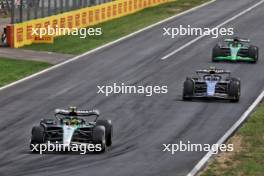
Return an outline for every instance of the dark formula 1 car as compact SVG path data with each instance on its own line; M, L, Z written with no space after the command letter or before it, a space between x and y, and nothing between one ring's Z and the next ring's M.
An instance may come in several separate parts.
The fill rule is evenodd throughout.
M104 152L107 147L112 145L112 136L113 128L112 124L110 120L98 120L99 114L99 110L86 111L77 110L73 107L68 110L60 109L55 109L55 117L57 118L51 119L42 119L39 125L32 127L32 133L30 145L31 151L33 145L40 144L44 144L48 142L53 143L58 143L70 146L72 144L101 144L101 151L99 152ZM83 117L89 117L91 116L95 116L95 121L88 121Z
M212 60L213 62L224 61L236 61L245 62L256 63L258 60L259 55L259 51L258 47L251 45L249 45L250 41L247 39L243 39L235 38L233 39L225 39L223 43L220 43L216 45L213 49Z
M189 77L185 80L184 85L183 96L183 100L191 100L194 98L209 98L224 99L229 100L233 102L238 102L240 97L240 79L231 77L231 73L228 71L220 69L210 68L211 69L200 70L196 71L197 75L196 77L189 78Z

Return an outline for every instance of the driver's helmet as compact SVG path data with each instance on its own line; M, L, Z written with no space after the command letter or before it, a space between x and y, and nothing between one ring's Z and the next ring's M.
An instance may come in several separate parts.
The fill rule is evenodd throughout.
M70 121L70 125L78 125L79 123L78 119L74 117L72 117Z

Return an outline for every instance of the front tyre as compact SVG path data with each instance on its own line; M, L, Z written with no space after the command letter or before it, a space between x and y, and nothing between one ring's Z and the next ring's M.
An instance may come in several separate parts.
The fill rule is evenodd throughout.
M101 153L105 152L106 148L105 133L105 127L103 126L95 126L93 129L92 136L93 144L96 145L100 144L101 148L100 150L96 149L95 152L100 153Z
M188 100L186 101L192 100L192 98L194 94L194 88L195 90L194 85L194 81L191 79L189 78L188 77L184 83L183 94L183 100Z
M218 62L218 60L216 58L220 56L223 56L222 50L220 45L219 44L215 45L215 47L213 48L212 57L212 62Z
M113 126L111 120L97 120L96 125L99 126L104 126L105 128L105 136L106 146L111 146L112 144L113 130Z
M240 81L236 80L232 80L229 85L229 93L228 91L229 97L232 99L229 101L234 102L239 102L240 96Z
M252 63L257 63L259 55L259 51L258 47L254 46L250 46L248 50L248 53L249 57L253 59Z
M43 126L34 126L32 129L32 133L31 131L32 135L31 134L30 150L34 149L33 148L33 146L31 145L41 144L45 142L45 130Z

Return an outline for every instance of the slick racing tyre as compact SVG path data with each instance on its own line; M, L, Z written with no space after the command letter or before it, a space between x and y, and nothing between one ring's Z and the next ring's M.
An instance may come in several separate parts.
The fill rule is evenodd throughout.
M257 63L259 55L259 51L258 47L254 46L250 46L248 50L248 55L249 57L254 59L255 60L251 62L253 63Z
M232 79L231 80L231 81L229 85L229 91L228 93L231 99L231 102L238 102L240 97L240 81L234 78Z
M220 45L218 44L213 48L212 61L214 62L218 62L218 59L217 61L216 57L223 56L224 56L224 54L222 50Z
M94 151L98 153L105 152L106 148L105 133L105 127L103 126L95 126L93 129L92 136L93 144L96 144L94 145L100 144L101 146L101 150L99 151Z
M31 138L30 147L31 151L33 149L31 144L41 144L45 142L45 130L43 126L34 126L32 129L32 134Z
M105 128L105 134L106 146L111 146L112 144L113 128L113 126L111 120L98 120L96 123L97 126L104 126Z
M184 83L183 94L183 100L192 100L193 94L194 96L194 81L191 79L189 78L188 77Z

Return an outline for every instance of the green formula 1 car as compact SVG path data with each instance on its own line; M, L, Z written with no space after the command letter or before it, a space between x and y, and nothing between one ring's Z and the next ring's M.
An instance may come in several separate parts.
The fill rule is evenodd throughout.
M250 40L246 39L232 38L234 39L225 39L223 43L218 43L213 49L213 53L212 60L213 62L226 61L236 61L243 62L256 63L258 60L259 54L258 47L249 44L250 42Z

